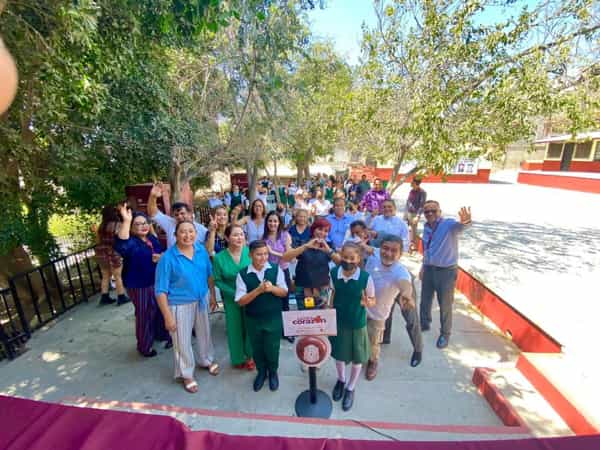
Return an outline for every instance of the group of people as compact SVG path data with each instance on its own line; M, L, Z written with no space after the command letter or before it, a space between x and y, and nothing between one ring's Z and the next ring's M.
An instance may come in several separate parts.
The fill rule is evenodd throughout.
M311 186L312 199L307 200L302 192L294 192L294 205L280 203L275 210L269 211L262 199L256 198L244 213L244 199L235 185L231 192L229 206L216 204L207 227L194 221L191 208L185 203L173 203L170 217L159 210L156 201L162 194L161 186L154 186L149 195L146 214L131 211L126 204L118 205L119 223L101 225L106 245L110 232L116 233L113 249L122 260L123 285L135 306L137 349L144 356L154 356L153 342L162 340L173 347L175 374L189 393L198 392L193 370L198 366L215 375L219 374L210 332L209 311L216 310L220 296L225 312L227 340L231 364L237 369L256 371L252 389L259 391L267 381L272 392L279 388L278 366L281 339L295 340L283 337L282 312L290 309L289 297L293 295L298 309L311 305L336 309L337 335L330 339L338 375L332 396L347 411L353 406L355 389L363 367L368 381L376 378L386 323L397 303L400 307L413 348L410 365L415 368L422 360L423 344L420 332L430 329L433 293L437 295L441 313L441 328L437 346L444 349L448 344L452 325L452 308L458 251L458 234L471 223L470 209L462 208L458 219L442 218L439 203L426 199L418 179L413 181L403 219L397 215L396 205L377 179L369 189L355 178L344 186L344 192L335 192L328 208L322 207L325 195L318 182ZM399 261L404 251L414 251L417 241L416 231L410 239L409 226L415 229L422 214L425 218L423 239L422 296L418 311L411 274ZM167 250L163 250L151 226L152 221L166 232ZM353 202L345 196L352 191ZM326 189L333 180L324 181ZM193 329L196 345L192 347Z

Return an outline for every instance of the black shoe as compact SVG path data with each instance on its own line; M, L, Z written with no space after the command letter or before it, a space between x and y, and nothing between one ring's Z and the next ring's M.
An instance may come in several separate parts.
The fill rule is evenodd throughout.
M290 343L293 344L295 341L295 337L293 336L289 336L287 337L284 338Z
M102 294L99 303L99 305L106 305L115 303L117 301L113 298L109 296L111 295L107 294Z
M126 295L122 294L123 295L119 295L117 301L117 306L120 306L131 301Z
M333 401L338 401L342 398L343 392L344 394L345 383L339 380L338 380L335 385L332 393L332 397Z
M255 392L257 392L261 390L267 377L266 370L259 370L253 384L253 388Z
M172 340L168 340L164 346L165 349L169 349L173 347L173 343Z
M147 353L141 353L144 357L148 358L156 356L157 354L156 350L152 349Z
M354 391L351 391L347 389L344 392L344 394L342 402L342 410L347 411L351 409L353 405L354 395Z
M437 348L442 349L446 348L448 345L449 341L449 337L447 337L443 335L440 335L436 343Z
M422 332L425 332L430 330L430 325L428 324L421 324L421 328L420 326Z
M420 352L414 351L411 357L410 364L411 367L416 367L421 363L422 359L422 352Z
M269 390L274 391L278 390L279 386L279 382L278 375L276 371L269 371L269 377L268 375L269 381Z

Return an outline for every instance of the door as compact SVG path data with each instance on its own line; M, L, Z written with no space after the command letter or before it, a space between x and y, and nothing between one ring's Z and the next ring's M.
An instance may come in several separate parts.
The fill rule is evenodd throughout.
M573 143L565 143L563 150L563 153L560 166L560 170L563 171L568 171L570 166L570 165L573 155L575 144Z

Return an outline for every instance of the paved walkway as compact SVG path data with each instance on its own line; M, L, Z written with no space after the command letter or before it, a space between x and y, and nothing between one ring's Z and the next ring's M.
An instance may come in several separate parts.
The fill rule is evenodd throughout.
M473 227L464 234L460 247L460 265L481 279L485 284L555 338L565 347L565 352L586 355L595 350L595 341L590 338L600 316L600 304L597 293L600 276L600 195L516 184L432 184L423 185L430 199L438 200L445 215L455 217L461 206L468 205L472 207ZM394 195L402 206L410 187L404 186Z
M222 367L222 374L214 378L203 371L196 374L201 390L195 395L188 394L172 380L172 351L158 346L159 356L151 359L140 358L135 351L133 306L99 307L93 302L79 306L52 325L35 333L27 345L31 350L13 361L0 364L0 393L42 400L169 414L179 418L193 428L243 434L266 434L300 436L314 435L370 439L386 439L364 423L383 427L380 431L400 439L452 440L457 439L508 438L524 432L504 427L483 398L477 392L471 381L474 367L495 367L514 363L519 352L510 342L485 323L465 299L457 301L455 328L450 347L445 352L435 348L436 331L425 334L424 360L420 367L411 368L408 362L412 352L399 312L395 313L392 345L385 346L379 377L374 381L359 380L354 408L347 414L335 403L332 419L345 421L328 426L295 422L293 406L296 396L308 386L307 374L302 372L290 344L282 340L280 391L272 394L267 388L257 394L251 390L254 373L234 371L228 364L223 314L215 314L211 318L218 359ZM329 392L335 381L335 367L330 361L318 374L319 387ZM249 416L245 413L269 415L265 417ZM412 270L419 266L411 260Z
M568 386L568 398L595 423L600 423L600 390L596 387L600 374L600 362L595 337L600 311L598 288L600 277L600 195L557 189L502 182L487 184L423 184L429 199L438 200L444 213L455 218L460 207L468 204L472 207L473 227L464 234L460 247L460 263L463 268L475 275L486 285L563 345L562 365L565 369L556 381L559 386ZM401 205L407 196L409 187L404 185L395 195ZM511 180L511 173L500 173L500 180Z

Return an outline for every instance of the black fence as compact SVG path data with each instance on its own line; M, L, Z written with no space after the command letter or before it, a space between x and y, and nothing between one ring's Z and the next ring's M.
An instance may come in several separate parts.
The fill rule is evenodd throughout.
M34 269L16 275L9 279L9 287L0 290L0 360L4 358L12 359L20 353L25 343L35 331L81 302L87 302L88 298L100 291L101 272L95 260L95 251L93 247L53 260Z

